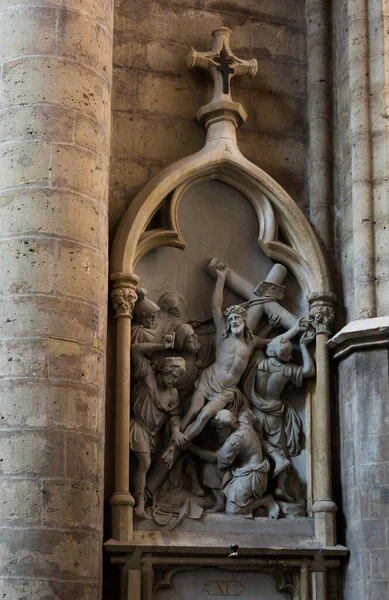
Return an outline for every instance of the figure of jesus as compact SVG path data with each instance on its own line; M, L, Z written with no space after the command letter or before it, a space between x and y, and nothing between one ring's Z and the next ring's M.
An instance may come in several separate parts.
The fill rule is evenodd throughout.
M238 305L231 306L225 310L224 315L222 310L224 286L228 269L220 262L216 267L217 273L217 279L212 300L212 312L216 330L216 341L215 362L203 371L195 383L195 389L189 410L182 420L182 429L186 442L199 435L209 421L221 410L231 406L237 409L242 397L237 385L245 370L254 347L264 347L270 340L254 335L247 322L247 314L246 309Z

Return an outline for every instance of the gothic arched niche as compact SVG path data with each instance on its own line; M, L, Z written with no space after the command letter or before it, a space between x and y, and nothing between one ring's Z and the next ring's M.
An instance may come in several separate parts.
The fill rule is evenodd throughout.
M146 186L129 206L114 241L111 260L112 296L117 319L116 448L115 479L117 488L111 499L114 538L124 542L137 537L133 530L133 499L137 531L167 531L175 527L185 531L256 533L263 527L262 518L282 522L282 533L292 531L289 517L301 517L298 533L321 544L334 545L334 504L331 499L329 436L329 375L326 343L333 314L329 274L321 248L308 221L285 191L268 175L242 156L236 141L236 129L247 117L240 104L233 102L226 80L217 74L222 52L227 53L230 77L240 71L255 74L255 64L235 58L229 47L229 30L221 29L214 33L216 44L212 53L190 53L190 66L207 66L214 76L215 92L211 102L199 110L198 117L208 130L204 149L164 170ZM131 449L131 477L128 445Z
M276 229L276 219L270 217L271 205L267 206L264 198L251 203L242 192L229 184L214 178L208 178L185 188L179 195L179 201L175 207L175 226L185 246L184 250L165 246L153 248L139 259L135 267L135 273L139 278L139 287L147 289L147 298L162 306L161 297L168 292L184 299L187 309L186 323L199 323L194 329L202 349L202 356L207 356L204 367L214 360L214 345L215 329L212 319L212 298L216 281L207 265L217 256L228 268L232 278L240 278L246 282L250 298L258 284L266 279L276 262L264 254L261 243L266 227ZM180 508L186 499L204 509L212 509L216 502L209 487L208 470L199 459L187 465L179 465L173 469L173 476L166 475L162 490L154 498L154 503L175 508ZM307 461L304 440L300 439L300 448L289 457L293 472L293 483L288 485L298 492L298 502L290 502L290 507L279 498L278 505L283 507L280 515L307 516ZM285 289L282 307L288 311L292 327L297 318L306 314L306 300L303 292L293 273L285 271L285 279L281 282ZM296 412L296 418L302 421L301 438L305 437L306 425L305 395L303 390L291 389L283 392L283 398ZM238 288L227 281L224 288L223 306L240 305L249 299L242 296ZM149 472L149 487L145 490L155 492L155 471L161 472L164 466L155 458ZM206 447L205 439L215 438L210 448L215 449L217 444L214 426L210 422L198 442ZM184 415L189 408L194 387L181 395L181 410ZM255 333L263 330L269 319L264 312L256 324ZM164 310L156 312L156 328L163 326ZM140 339L139 320L135 317L134 336L133 341ZM155 522L143 523L139 521L136 526L141 528L156 527ZM296 341L293 346L294 358L301 362ZM274 328L273 337L282 332L282 327ZM257 510L258 515L267 516L267 512ZM185 522L179 528L185 529ZM207 526L212 528L212 520ZM228 530L227 519L224 525ZM271 223L265 223L266 217Z

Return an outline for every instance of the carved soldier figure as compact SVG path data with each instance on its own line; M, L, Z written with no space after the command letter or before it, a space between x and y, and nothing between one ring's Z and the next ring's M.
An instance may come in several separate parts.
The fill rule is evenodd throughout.
M133 393L133 407L134 417L131 422L130 433L130 447L137 459L137 465L134 475L134 483L135 513L141 517L145 517L145 498L146 476L151 464L151 456L156 447L160 430L169 422L171 442L179 443L183 441L180 426L180 406L176 383L185 373L185 360L180 357L168 357L164 358L157 370L145 355L171 347L173 340L172 336L166 335L164 343L153 343L135 344L132 348L132 359L134 366L133 377L137 379Z
M270 518L278 518L280 511L279 506L270 494L264 496L268 482L268 473L270 466L268 459L264 456L260 434L260 428L255 429L256 416L247 408L236 418L228 410L221 410L214 419L219 435L227 437L217 452L202 449L189 443L186 447L201 458L211 463L216 463L219 470L223 475L216 476L211 486L218 502L211 511L222 510L222 500L215 483L221 479L221 491L225 498L225 513L230 514L251 517L256 507L263 506L268 509Z
M315 334L306 332L304 324L299 324L284 335L275 338L268 344L265 351L258 349L253 353L243 379L243 388L252 405L252 409L260 422L265 440L270 443L267 454L272 455L271 447L274 446L276 467L279 462L276 454L281 454L287 459L278 473L275 496L288 502L295 501L287 492L285 486L288 469L290 465L289 457L299 455L301 447L302 422L295 409L281 398L285 387L289 381L296 386L301 386L304 378L310 377L315 374L315 364L306 346L313 341ZM303 359L302 366L290 362L292 357L292 348L290 340L299 330L304 331L300 339L300 346Z
M146 297L147 293L143 288L137 292L138 298L134 308L134 311L136 319L132 327L131 338L132 345L137 343L156 342L160 341L161 333L157 327L157 315L160 311L160 307L154 302Z

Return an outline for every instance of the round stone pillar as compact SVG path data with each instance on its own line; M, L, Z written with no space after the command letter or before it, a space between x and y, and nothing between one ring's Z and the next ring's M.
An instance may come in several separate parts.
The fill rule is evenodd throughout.
M0 292L0 528L0 588L5 598L96 600L100 595L102 532L103 447L107 288L107 216L113 0L1 0L0 5L0 266L2 281Z

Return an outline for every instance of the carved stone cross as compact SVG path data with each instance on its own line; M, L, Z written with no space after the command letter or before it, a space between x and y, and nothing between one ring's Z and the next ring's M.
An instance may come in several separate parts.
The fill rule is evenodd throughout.
M257 59L244 60L239 58L233 54L230 45L231 30L225 27L215 30L212 34L215 40L212 50L205 52L198 52L192 48L187 57L187 65L189 69L197 67L204 69L212 74L214 86L214 91L212 101L200 110L198 116L199 120L207 120L202 117L223 109L239 113L240 119L245 121L245 114L242 106L238 103L233 102L230 90L230 83L232 78L236 75L247 75L253 78L257 72Z

